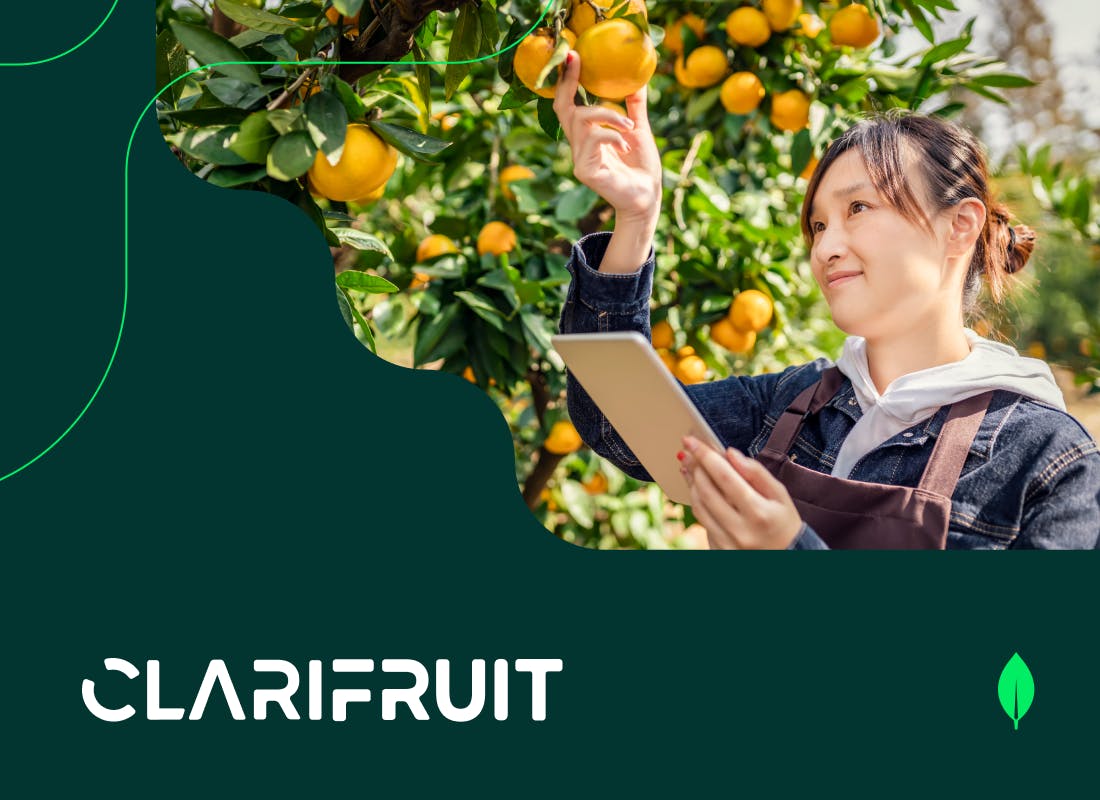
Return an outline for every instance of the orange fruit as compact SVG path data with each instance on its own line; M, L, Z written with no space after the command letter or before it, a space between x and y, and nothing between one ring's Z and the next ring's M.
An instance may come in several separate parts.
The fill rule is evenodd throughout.
M527 180L535 177L535 173L526 166L518 165L510 165L502 170L499 177L502 194L508 199L513 201L517 198L509 186L510 183L517 180Z
M676 356L666 349L659 349L657 352L661 360L668 369L675 374L676 366L678 360Z
M608 481L605 475L601 472L596 472L589 480L581 483L586 492L591 495L600 495L606 493L608 489Z
M810 38L816 38L825 27L824 21L819 17L813 14L805 13L799 15L798 20L800 27L800 32Z
M880 30L877 18L873 16L867 7L856 2L837 11L831 18L828 25L831 39L834 44L862 48L868 47L878 38Z
M432 234L423 239L418 246L416 253L416 262L420 263L434 258L445 253L453 253L458 252L458 248L452 239L442 234Z
M762 10L772 31L779 32L785 31L792 27L802 10L802 0L762 0Z
M805 93L796 89L792 89L773 96L770 120L775 127L783 131L796 132L808 127L811 98Z
M728 63L725 51L715 45L703 45L692 51L685 60L681 54L678 58L674 70L678 81L684 86L690 88L707 88L716 84L728 73Z
M542 446L549 452L558 455L564 455L576 451L582 446L583 442L579 434L571 422L564 420L560 420L554 423Z
M586 31L597 23L596 13L591 4L586 0L573 0L567 24L568 29L579 37ZM620 0L616 2L612 0L593 0L603 11L604 20L612 18L619 14L628 5L626 13L631 14L638 14L648 19L648 13L644 0Z
M386 184L396 168L398 155L396 150L386 143L365 124L350 124L347 129L344 150L336 165L330 164L324 153L318 151L313 165L308 172L308 178L316 192L330 200L347 202L367 197Z
M742 331L737 329L727 316L712 324L710 328L710 337L715 343L732 352L739 353L750 353L756 341L756 331Z
M665 349L673 347L674 333L670 324L666 319L654 324L651 330L651 339L653 347L657 349Z
M476 377L472 367L468 365L463 372L462 375L465 379L472 383L476 383Z
M773 304L771 298L759 290L750 289L741 292L735 297L728 313L728 319L737 330L744 332L758 332L764 329L772 319L773 313Z
M706 364L702 358L696 355L688 355L679 359L676 365L674 372L675 376L684 384L693 384L701 382L705 379L707 368Z
M491 221L482 228L477 237L477 249L480 256L487 253L497 256L514 250L517 244L516 232L506 223L498 221Z
M684 48L682 33L682 27L686 25L695 35L697 39L702 40L705 32L705 21L694 14L690 13L681 17L671 25L666 28L665 37L663 41L664 46L671 52L678 54L682 53Z
M810 157L810 159L801 172L799 177L806 180L810 179L816 169L820 159L815 155Z
M354 36L359 36L359 25L360 13L350 17L345 17L343 22L346 32ZM341 16L338 10L333 7L329 7L325 13L327 19L333 25L338 25Z
M765 89L759 77L749 71L739 71L728 77L723 84L720 93L720 101L727 112L742 115L750 113L759 106L765 95Z
M1039 341L1033 341L1028 346L1025 352L1030 357L1042 360L1045 360L1047 356L1047 351L1045 345Z
M424 287L430 283L431 277L425 273L421 272L414 272L413 280L409 283L409 291L414 291Z
M542 87L536 88L538 78L555 51L557 43L552 30L548 28L540 28L525 37L516 48L514 56L513 67L516 77L529 89L542 97L549 98L554 97L557 78L556 70L548 76ZM576 41L576 36L570 29L563 29L562 35L572 49Z
M575 48L581 60L579 81L586 91L602 98L619 100L645 86L656 70L657 54L651 39L630 21L623 19L610 19L593 25L578 37Z
M736 44L754 47L758 47L766 43L771 36L772 30L764 13L757 9L745 6L737 9L730 13L726 21L726 29L729 39Z

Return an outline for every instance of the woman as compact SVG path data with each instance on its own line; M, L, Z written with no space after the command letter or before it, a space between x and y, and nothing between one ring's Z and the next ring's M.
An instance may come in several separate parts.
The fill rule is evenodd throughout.
M1007 212L990 195L984 154L972 135L940 119L911 114L881 117L861 122L830 146L809 182L801 219L813 271L838 326L850 335L835 366L822 359L770 375L729 379L684 387L728 449L722 454L687 436L677 458L692 490L692 506L713 548L1095 548L1100 536L1100 452L1088 433L1067 413L1047 364L977 336L962 323L985 281L995 301L1003 298L1033 249L1034 235L1029 228L1009 225ZM661 200L661 165L647 118L645 88L625 100L629 119L604 108L575 105L580 59L571 51L553 104L573 153L575 175L616 209L614 232L588 235L575 245L569 267L573 276L560 325L562 333L636 329L649 337L649 300L654 264L653 241ZM571 375L567 393L572 421L590 447L636 478L650 477Z

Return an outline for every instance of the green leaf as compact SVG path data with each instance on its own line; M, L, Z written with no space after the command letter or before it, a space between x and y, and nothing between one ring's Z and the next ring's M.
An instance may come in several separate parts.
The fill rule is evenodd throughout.
M418 327L416 342L414 349L414 365L419 366L427 360L425 356L429 355L447 332L461 311L462 303L452 303L435 316L428 318L421 316L421 323Z
M345 270L336 277L337 285L344 289L353 290L372 294L393 293L399 291L397 286L382 277L354 270Z
M255 85L260 85L262 82L255 67L248 64L222 62L245 62L249 60L244 53L225 39L206 28L187 24L173 19L170 24L178 40L193 56L202 65L218 65L213 68L225 75Z
M302 110L298 109L280 109L269 112L267 119L280 134L287 134L296 131L301 131L305 129Z
M281 136L274 144L268 154L267 160L268 174L281 181L290 181L306 173L313 164L316 153L316 147L308 133L298 131Z
M363 318L356 305L348 295L346 291L338 286L338 291L342 294L347 305L347 309L359 326L359 338L373 353L377 354L375 339L367 321Z
M354 319L351 312L351 303L347 295L341 290L339 286L336 286L337 305L348 328L354 331Z
M791 147L791 153L792 165L791 170L793 174L800 175L806 166L808 165L813 154L813 147L809 129L805 129L800 131L794 136Z
M163 112L164 116L185 124L198 127L206 127L241 124L251 113L244 109L229 107L210 108L184 109L175 111Z
M232 151L248 162L258 164L266 164L268 153L279 135L267 118L269 112L263 111L251 115L241 123L238 133L230 142L229 146Z
M247 6L228 0L217 0L217 5L224 15L234 21L248 28L274 34L280 34L290 29L299 27L297 23L291 20L263 10Z
M445 99L449 100L470 71L471 63L461 63L477 58L481 39L481 22L479 13L472 2L460 6L458 15L452 35L447 59L448 63L445 74Z
M173 105L178 102L184 87L184 81L172 82L187 72L187 59L185 49L178 41L171 30L166 27L156 39L156 88L158 93L166 86L173 84L167 93Z
M268 91L261 86L256 86L231 78L211 78L202 84L203 89L223 104L246 109L266 98Z
M504 331L503 314L490 300L480 293L469 291L455 291L454 296L462 301L481 318L499 330Z
M494 289L502 293L513 311L519 308L520 304L519 297L514 286L505 269L498 269L484 275L478 279L477 284L492 289Z
M247 162L229 148L229 143L238 132L237 126L223 126L225 127L204 128L182 131L166 138L189 155L207 163L225 166L238 166Z
M551 324L545 315L531 312L521 312L520 316L523 330L528 343L540 353L544 355L550 351L552 346L550 338L551 334L547 329Z
M560 123L556 114L553 109L553 100L550 98L545 98L539 97L537 105L537 114L539 123L542 128L550 138L556 140L560 138Z
M306 103L304 111L307 123L307 129L313 141L327 157L330 164L338 162L343 151L349 119L345 106L335 94L327 92L320 92L310 97Z
M335 91L345 108L349 120L360 120L366 115L366 106L355 90L343 80L334 75L330 75L326 77L327 84Z
M589 528L594 524L595 502L593 497L587 493L579 482L567 479L562 481L559 486L562 503L561 504L567 513L582 527Z
M1005 712L1014 721L1014 730L1018 730L1019 721L1031 707L1035 693L1034 679L1028 667L1018 653L1014 653L1003 669L998 681L997 692L1001 705Z
M256 182L267 176L266 167L262 166L257 168L239 168L225 167L214 170L207 178L207 182L222 188L231 188Z
M382 253L392 258L392 254L386 244L374 236L353 228L333 228L332 231L340 242L361 251L369 251Z
M917 68L922 68L930 66L938 62L943 61L965 50L971 43L971 37L965 36L956 39L941 43L931 48L926 52Z
M1009 73L997 73L993 74L974 76L970 77L971 82L981 86L999 88L1024 88L1036 85L1033 81L1023 76Z
M428 53L414 40L412 55L416 63L414 67L419 93L424 103L424 114L427 119L431 119L431 70L427 62L431 60Z
M359 13L363 6L364 0L332 0L332 5L341 15L351 17Z
M419 161L430 163L430 158L450 147L452 143L423 134L394 124L377 121L368 123L373 131L399 151Z
M589 212L599 197L595 192L583 184L579 185L560 194L555 211L555 218L562 222L574 222Z
M922 10L909 0L901 0L901 5L908 13L914 24L927 41L934 45L935 43L935 36L930 23Z

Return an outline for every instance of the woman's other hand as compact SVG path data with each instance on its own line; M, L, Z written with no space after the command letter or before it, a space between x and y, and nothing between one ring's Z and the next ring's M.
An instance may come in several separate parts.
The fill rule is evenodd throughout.
M685 439L680 468L691 488L693 513L706 530L711 549L786 549L798 535L802 526L802 520L785 487L760 463L731 448L721 453L688 435Z
M627 118L604 106L582 106L575 103L580 71L580 60L576 51L570 51L557 86L553 106L563 132L571 147L576 178L597 193L615 209L617 225L641 225L654 228L660 211L662 167L647 115L647 90L645 86L625 99Z

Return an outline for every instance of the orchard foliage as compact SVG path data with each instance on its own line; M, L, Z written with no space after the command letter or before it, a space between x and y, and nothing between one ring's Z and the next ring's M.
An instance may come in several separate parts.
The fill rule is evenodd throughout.
M665 530L685 513L588 452L554 453L542 446L555 423L565 419L563 365L550 346L569 278L565 267L573 241L610 223L611 209L576 179L550 103L515 77L514 47L538 26L562 30L571 0L387 0L160 2L157 6L157 112L164 135L186 168L216 185L276 193L304 210L334 249L338 304L350 327L368 347L400 363L464 375L490 393L512 426L523 495L551 529L570 541L601 547L657 547L678 544ZM773 31L757 46L732 43L726 27L730 13L745 5L775 16L781 3L767 2L653 2L645 16L626 4L607 12L638 24L658 44L659 64L649 84L650 117L664 165L664 197L657 237L653 320L670 322L673 351L691 347L712 377L778 370L820 355L834 356L843 336L834 328L808 270L797 219L807 172L830 140L865 111L908 107L951 117L963 107L944 93L958 88L1003 101L1002 91L1031 83L971 50L970 26L951 41L936 41L930 22L953 8L950 0L871 0L866 5L881 34L867 47L835 44L828 23L843 2L785 2L792 26ZM363 123L402 156L380 196L344 203L313 196L305 176L318 157L337 164L349 123ZM675 27L685 58L704 46L711 70L754 73L765 93L749 114L729 113L720 81L701 89L678 81L674 53L661 44L671 25L691 11L704 25ZM733 353L712 340L709 327L725 318L735 295L750 288L764 293L774 303L774 316L749 353ZM479 232L492 221L503 222L517 234L514 249L477 247ZM455 245L419 263L417 247L429 234L447 235ZM922 34L925 45L913 54L898 53L896 33L913 27ZM501 186L500 173L511 164L526 167L535 175ZM543 72L548 80L568 48L559 46ZM598 102L581 91L580 102Z

